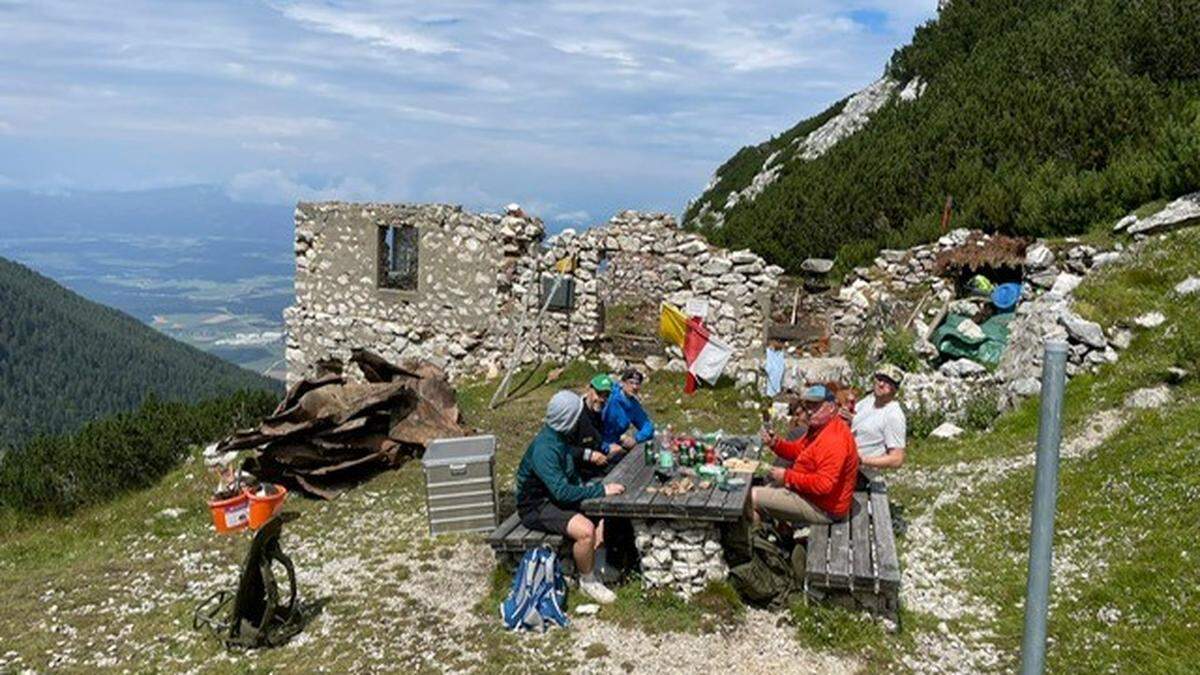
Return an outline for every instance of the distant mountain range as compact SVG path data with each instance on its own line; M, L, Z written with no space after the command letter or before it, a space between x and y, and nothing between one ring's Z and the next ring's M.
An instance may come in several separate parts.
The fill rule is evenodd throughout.
M290 242L293 206L235 202L219 186L195 185L179 187L133 191L41 193L0 189L0 229L6 237L29 237L71 234L116 234L128 236L162 235L177 236L283 236Z
M220 187L203 185L141 191L41 193L0 190L0 256L22 263L91 300L122 310L168 335L247 368L282 376L283 349L281 312L293 298L292 206L235 202Z
M22 265L0 257L0 447L14 447L36 434L72 431L91 419L133 409L151 393L164 399L193 401L243 389L279 390L279 383L241 368L168 337L121 312L88 300Z

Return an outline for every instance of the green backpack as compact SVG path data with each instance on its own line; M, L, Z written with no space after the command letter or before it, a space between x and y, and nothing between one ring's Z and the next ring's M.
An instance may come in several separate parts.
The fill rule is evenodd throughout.
M793 595L802 589L801 577L796 576L792 563L782 549L760 532L754 532L750 539L749 561L735 566L730 570L729 581L749 605L774 609L786 606ZM798 555L803 559L803 547L797 546Z

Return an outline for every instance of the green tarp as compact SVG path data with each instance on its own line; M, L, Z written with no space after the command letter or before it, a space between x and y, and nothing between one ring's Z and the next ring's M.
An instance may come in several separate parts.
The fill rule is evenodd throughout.
M956 329L962 321L971 318L960 314L948 314L944 323L935 331L932 341L942 355L951 359L966 358L987 366L997 366L1008 341L1009 325L1015 314L1011 313L995 314L979 326L985 336L981 338L969 337Z

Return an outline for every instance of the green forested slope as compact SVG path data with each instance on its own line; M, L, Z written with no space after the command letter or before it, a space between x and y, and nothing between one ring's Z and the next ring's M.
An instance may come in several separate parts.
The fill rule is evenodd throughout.
M1200 0L954 0L934 22L918 28L912 42L894 55L887 74L902 84L919 76L928 86L917 101L888 103L865 127L816 160L802 161L778 139L741 151L717 171L719 182L692 204L684 219L719 245L751 248L793 271L806 256L840 254L843 267L872 256L879 247L915 243L936 233L947 194L956 200L954 225L1035 235L1075 233L1146 202L1200 189L1200 30ZM713 228L711 217L697 218L701 204L722 205L728 192L746 187L770 152L785 146L782 174L754 201L743 200L727 213L722 227ZM810 119L796 128L811 128Z
M87 300L19 264L0 258L0 448L15 446L40 433L55 433L73 430L90 419L136 408L151 392L161 399L195 401L243 389L276 389L278 384L165 336L118 311Z

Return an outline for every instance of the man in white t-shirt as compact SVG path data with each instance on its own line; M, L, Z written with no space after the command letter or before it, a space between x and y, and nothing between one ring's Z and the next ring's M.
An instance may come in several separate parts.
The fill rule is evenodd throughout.
M906 419L904 411L895 399L905 373L892 364L884 364L874 374L873 394L857 404L852 423L852 429L858 449L861 467L874 469L899 468L905 460L906 434Z

